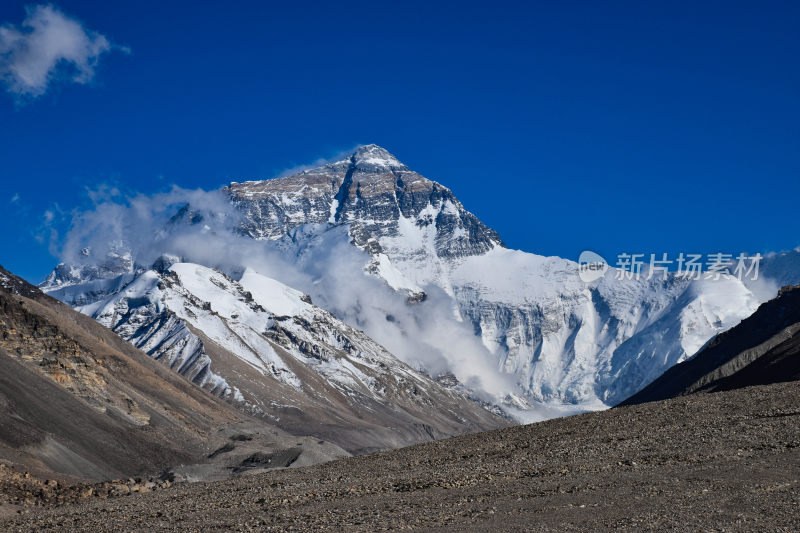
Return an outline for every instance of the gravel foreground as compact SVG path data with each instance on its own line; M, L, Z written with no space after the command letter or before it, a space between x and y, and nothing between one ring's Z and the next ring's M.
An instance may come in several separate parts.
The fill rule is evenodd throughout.
M203 531L215 528L236 531L371 531L409 529L424 531L798 531L800 522L800 384L793 382L710 394L703 394L470 435L307 467L239 477L216 483L177 484L164 490L64 506L25 509L0 522L0 530L118 531L173 530Z

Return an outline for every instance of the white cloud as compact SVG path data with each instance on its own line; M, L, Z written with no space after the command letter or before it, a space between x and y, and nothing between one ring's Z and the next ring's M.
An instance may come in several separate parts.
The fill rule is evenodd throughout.
M63 79L82 84L88 83L93 79L99 58L114 47L105 36L85 28L81 23L65 14L52 5L39 5L26 8L27 15L20 26L8 24L0 27L0 77L9 92L18 96L36 97L45 93L52 81Z
M10 202L12 203L16 203L20 201L20 197L19 193L15 193L11 198Z

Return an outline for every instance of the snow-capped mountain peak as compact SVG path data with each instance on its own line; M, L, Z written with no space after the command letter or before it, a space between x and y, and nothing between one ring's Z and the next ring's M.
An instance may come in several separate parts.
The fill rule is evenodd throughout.
M374 168L382 168L390 170L408 170L408 168L395 157L385 149L375 144L369 144L358 148L350 158L354 166L361 169Z
M292 273L272 275L292 286L267 292L282 295L278 304L302 315L296 288L341 320L340 325L360 329L401 359L433 375L449 372L478 389L491 378L495 401L508 401L509 409L547 407L541 415L520 414L527 420L566 409L595 408L621 401L641 388L667 368L686 359L711 338L749 315L769 292L768 283L756 287L729 276L719 282L696 282L675 276L635 280L618 279L614 268L589 284L581 281L575 261L507 249L497 233L464 208L450 189L415 172L378 145L367 145L336 161L283 178L230 184L222 190L237 214L231 240L255 242L251 253L274 252ZM89 313L91 303L117 294L137 275L135 252L119 273L114 267L77 270L63 264L43 288ZM230 273L241 287L258 275L244 256ZM763 274L767 279L770 264L787 264L798 252L766 263ZM192 249L162 250L191 259ZM173 312L187 322L193 319L177 308ZM779 279L800 279L800 272L793 272ZM381 291L374 288L375 279L384 284ZM282 375L289 380L291 366Z
M307 224L348 224L354 244L376 255L384 245L394 250L389 255L418 255L423 249L442 257L460 257L480 254L503 244L498 234L483 224L458 201L451 190L411 170L384 149L374 144L357 149L349 158L279 179L231 184L226 190L235 205L245 216L241 231L255 239L279 239L295 228Z

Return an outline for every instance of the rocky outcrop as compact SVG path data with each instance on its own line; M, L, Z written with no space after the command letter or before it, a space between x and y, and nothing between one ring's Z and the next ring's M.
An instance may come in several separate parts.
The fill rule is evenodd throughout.
M80 398L93 408L102 413L112 412L116 416L136 425L147 425L150 417L135 400L118 388L110 386L111 376L107 360L82 345L72 336L66 333L47 317L30 312L25 306L25 300L20 300L16 294L0 290L0 346L5 353L42 373L67 391ZM27 291L28 297L36 297L34 291Z

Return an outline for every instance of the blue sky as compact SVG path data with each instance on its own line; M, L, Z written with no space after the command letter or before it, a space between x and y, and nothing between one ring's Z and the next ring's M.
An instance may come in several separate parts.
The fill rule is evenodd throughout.
M800 188L800 3L675 2L387 3L151 2L59 1L55 8L108 40L89 76L59 64L41 95L21 95L7 80L0 93L1 264L38 283L57 261L49 252L68 226L71 213L92 205L87 190L116 186L123 194L161 192L172 186L211 189L233 180L273 176L287 168L324 158L361 143L379 143L417 171L450 187L466 207L499 232L510 247L574 259L587 247L609 257L621 252L768 251L800 246L800 222L796 214ZM29 2L0 2L0 23L20 29Z

